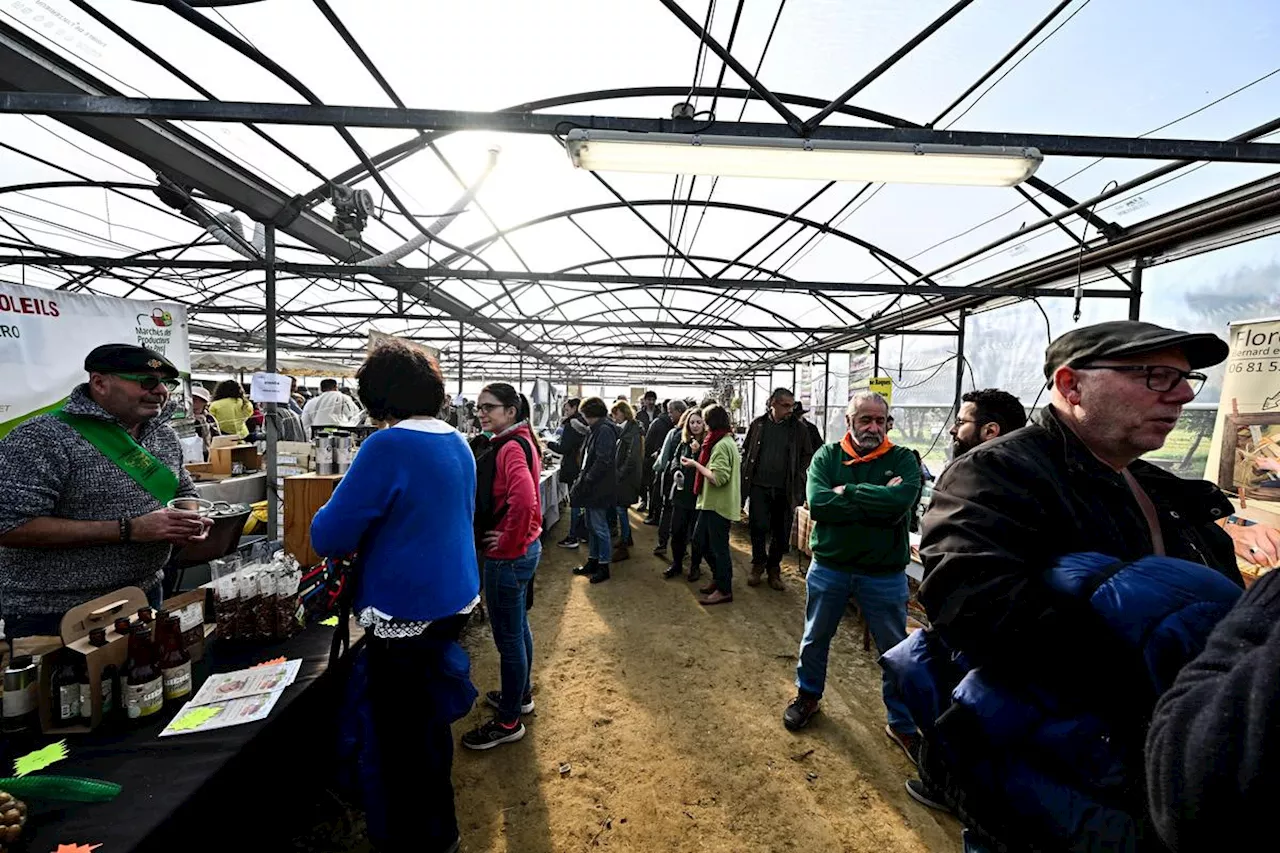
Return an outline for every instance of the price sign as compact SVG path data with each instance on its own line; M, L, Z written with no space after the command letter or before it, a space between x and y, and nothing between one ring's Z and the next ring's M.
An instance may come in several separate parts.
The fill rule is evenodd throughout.
M286 403L290 400L291 381L288 376L272 373L258 372L253 374L250 393L250 399L255 402Z

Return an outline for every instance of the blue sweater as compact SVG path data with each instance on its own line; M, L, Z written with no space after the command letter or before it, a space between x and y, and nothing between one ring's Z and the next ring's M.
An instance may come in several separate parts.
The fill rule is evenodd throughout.
M460 434L440 421L407 421L366 438L331 500L315 514L311 528L312 545L319 555L342 556L358 551L355 613L369 607L398 620L430 621L458 613L478 595L478 571L472 529L476 484L475 459Z

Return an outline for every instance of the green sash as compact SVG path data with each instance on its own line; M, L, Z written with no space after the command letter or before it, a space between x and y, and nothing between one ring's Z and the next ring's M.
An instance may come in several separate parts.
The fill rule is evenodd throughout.
M51 414L74 429L79 434L162 504L166 504L176 496L180 481L171 469L133 439L121 426L95 418L73 415L60 408Z

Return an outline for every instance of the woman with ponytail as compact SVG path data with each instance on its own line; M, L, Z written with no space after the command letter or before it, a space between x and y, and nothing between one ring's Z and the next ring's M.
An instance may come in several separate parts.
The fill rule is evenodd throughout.
M463 746L480 751L521 739L526 733L520 717L533 711L531 680L533 641L527 618L527 597L541 554L542 515L539 490L541 472L540 447L529 425L529 401L508 383L493 383L482 389L475 406L483 429L492 436L484 457L477 461L476 531L483 561L483 584L494 640L500 655L501 689L487 692L486 702L497 710L493 719L463 736Z

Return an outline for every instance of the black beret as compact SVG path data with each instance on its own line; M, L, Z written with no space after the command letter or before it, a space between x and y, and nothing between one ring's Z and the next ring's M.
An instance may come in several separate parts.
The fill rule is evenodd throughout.
M1059 366L1079 367L1104 358L1124 358L1178 348L1184 355L1193 370L1218 364L1227 358L1229 348L1226 342L1213 333L1193 333L1170 329L1142 321L1122 320L1101 323L1072 330L1062 335L1047 347L1044 369L1045 376L1048 381Z
M114 343L98 346L85 357L84 368L86 372L107 374L158 371L166 378L177 379L180 371L164 356L150 349L130 344Z

